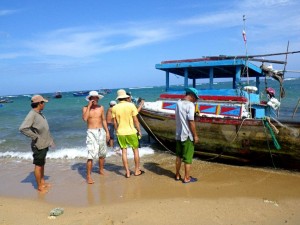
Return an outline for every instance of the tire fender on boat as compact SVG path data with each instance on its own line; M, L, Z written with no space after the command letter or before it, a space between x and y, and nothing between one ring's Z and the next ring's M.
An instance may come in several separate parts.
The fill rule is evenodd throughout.
M248 92L251 93L256 92L258 90L256 86L245 86L243 89Z

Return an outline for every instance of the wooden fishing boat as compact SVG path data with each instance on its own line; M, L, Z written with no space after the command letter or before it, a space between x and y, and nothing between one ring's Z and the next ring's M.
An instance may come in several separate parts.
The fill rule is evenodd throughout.
M283 81L283 74L272 70L264 64L260 67L254 64L247 59L240 57L220 57L209 57L196 59L164 61L156 65L156 69L164 71L166 79L166 92L160 95L159 100L152 102L145 102L139 116L140 123L147 132L167 149L171 151L175 151L175 133L176 127L175 114L176 102L184 97L185 93L184 88L189 87L197 88L199 95L199 99L195 105L195 115L196 128L200 141L195 146L195 156L202 159L230 163L239 163L250 165L279 167L300 170L300 121L279 121L276 117L276 111L280 101L262 100L260 96L265 90L260 90L260 80L268 75ZM184 83L181 89L170 89L170 74L182 77ZM215 89L214 82L218 78L231 79L232 87L228 89ZM208 79L209 89L199 89L196 84L197 79ZM255 85L249 86L249 79ZM243 79L248 79L245 86ZM283 90L282 83L280 83L281 90Z

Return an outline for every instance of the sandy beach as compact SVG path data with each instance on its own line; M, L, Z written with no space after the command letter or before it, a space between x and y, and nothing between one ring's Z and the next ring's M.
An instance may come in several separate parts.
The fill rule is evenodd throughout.
M272 169L235 166L206 162L199 160L193 161L192 175L198 178L198 182L186 184L174 180L174 156L167 153L157 153L141 157L141 164L146 173L138 177L132 176L128 179L125 178L120 156L114 156L107 158L105 166L106 176L100 176L95 165L92 175L95 181L94 185L87 185L85 181L85 160L47 160L45 175L47 180L51 185L48 194L39 194L36 190L31 161L22 160L17 162L11 159L1 159L0 194L0 225L21 224L90 224L207 224L299 224L300 218L300 176L299 172ZM49 214L51 210L58 207L63 208L65 213L57 217L50 219ZM132 158L129 164L133 167Z

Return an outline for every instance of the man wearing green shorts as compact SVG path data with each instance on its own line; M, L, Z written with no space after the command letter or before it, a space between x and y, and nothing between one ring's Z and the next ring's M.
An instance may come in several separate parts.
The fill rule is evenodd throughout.
M198 91L193 88L186 88L186 95L183 99L178 101L176 107L176 160L175 165L176 169L175 180L177 181L181 180L180 170L182 161L184 164L185 174L183 179L182 177L182 182L185 183L196 182L197 178L190 176L190 172L191 168L192 160L194 153L194 144L199 141L196 131L195 123L194 121L195 107L194 103L198 100Z
M126 171L125 178L129 178L131 174L129 169L127 155L127 147L132 147L134 155L135 169L134 176L138 176L144 173L144 171L140 170L140 160L138 146L139 146L138 135L141 136L141 132L139 122L137 118L138 112L136 106L132 103L127 101L130 96L127 95L125 90L121 89L117 91L117 100L120 102L112 108L112 116L114 123L116 133L120 147L122 150L122 159L124 167Z

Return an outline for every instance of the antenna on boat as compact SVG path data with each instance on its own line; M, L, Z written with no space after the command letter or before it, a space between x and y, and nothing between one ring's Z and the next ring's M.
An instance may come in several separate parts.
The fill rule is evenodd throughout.
M245 23L246 21L245 15L243 15L243 29L242 34L245 45L246 55L246 68L247 80L247 84L249 84L249 80L248 67L248 53L247 44L246 29Z
M289 42L288 40L287 48L285 56L285 59L284 68L282 72L282 82L280 82L280 89L279 100L281 103L281 98L284 98L285 96L285 91L283 87L284 76L286 71L287 60L289 48ZM279 117L279 115L280 107L277 112L277 117Z

